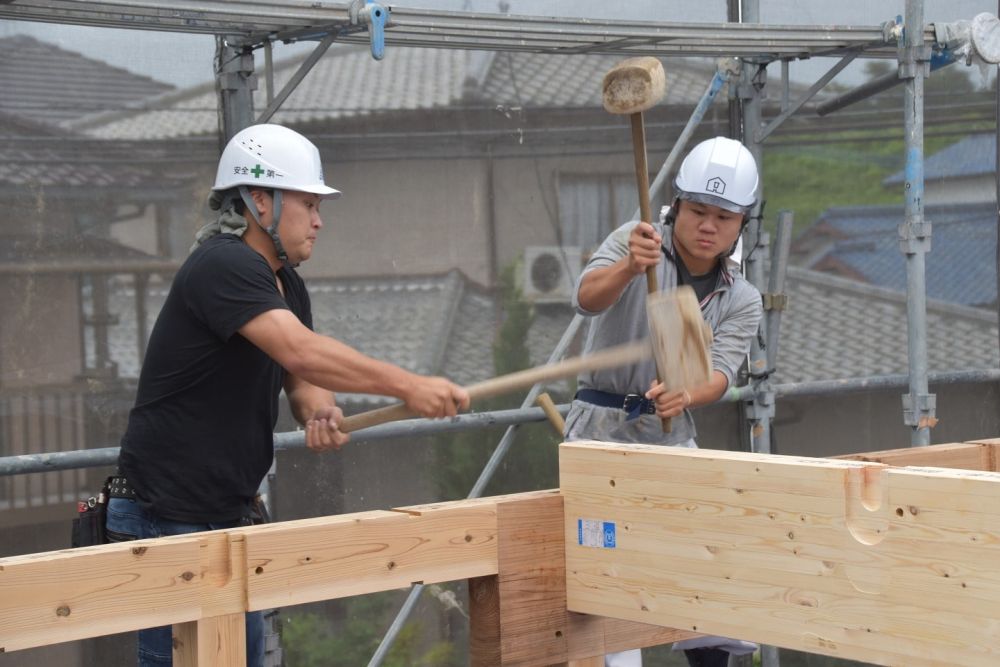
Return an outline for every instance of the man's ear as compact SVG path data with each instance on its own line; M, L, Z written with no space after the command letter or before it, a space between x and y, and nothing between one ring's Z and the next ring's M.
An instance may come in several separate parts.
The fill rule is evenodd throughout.
M251 189L250 194L251 198L256 206L259 215L264 215L266 208L266 204L268 200L268 195L264 190L258 189Z

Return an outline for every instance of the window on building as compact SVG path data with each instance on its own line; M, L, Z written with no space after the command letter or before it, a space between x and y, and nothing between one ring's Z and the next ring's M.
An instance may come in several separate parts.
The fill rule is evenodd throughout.
M635 179L634 175L588 174L561 174L559 178L559 211L562 245L567 246L579 246L586 251L595 249L610 232L625 222L630 220L638 207ZM651 196L651 209L657 220L662 203L662 196Z

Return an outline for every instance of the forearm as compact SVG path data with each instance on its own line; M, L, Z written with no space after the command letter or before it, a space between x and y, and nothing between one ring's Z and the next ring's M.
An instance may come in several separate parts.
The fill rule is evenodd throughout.
M690 388L686 388L690 398L690 404L686 407L699 407L711 404L720 399L728 387L729 382L725 374L718 370L712 370L709 382Z
M417 379L415 375L395 365L374 359L332 338L313 333L298 352L298 366L296 375L309 383L330 391L345 391L385 395L405 399Z
M590 271L583 277L578 290L578 302L584 310L594 313L602 312L614 304L631 281L638 275L631 269L628 258L622 258L613 264Z
M303 425L319 411L336 405L335 399L332 392L323 388L301 380L293 382L286 382L286 394L292 414L298 423Z

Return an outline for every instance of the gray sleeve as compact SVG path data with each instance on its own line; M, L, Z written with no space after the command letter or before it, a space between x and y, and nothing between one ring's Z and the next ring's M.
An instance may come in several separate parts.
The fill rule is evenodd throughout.
M573 290L572 304L577 313L583 316L590 317L600 313L589 311L581 307L579 301L579 289L583 279L589 272L595 269L609 266L628 255L628 239L633 228L637 225L639 221L631 221L625 223L607 236L600 246L589 259L587 264L582 271Z
M726 375L729 387L733 384L735 377L749 350L753 336L756 335L763 310L760 294L753 286L745 282L738 282L734 287L732 307L713 332L714 339L711 348L712 367Z

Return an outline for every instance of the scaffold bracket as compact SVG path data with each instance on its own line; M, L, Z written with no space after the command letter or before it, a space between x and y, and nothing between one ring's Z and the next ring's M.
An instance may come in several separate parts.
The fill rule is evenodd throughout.
M936 417L936 394L918 394L914 407L913 394L906 394L902 396L904 419L904 423L909 426L919 428L932 428L936 425L938 421Z

